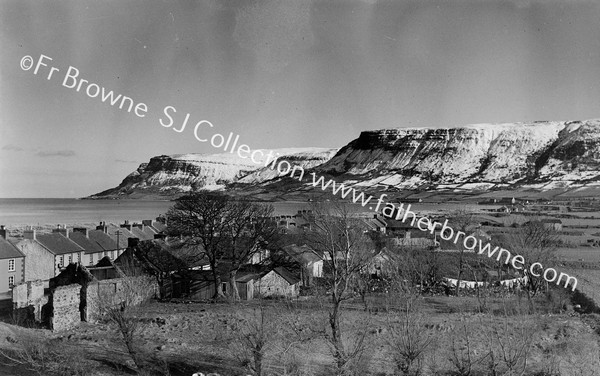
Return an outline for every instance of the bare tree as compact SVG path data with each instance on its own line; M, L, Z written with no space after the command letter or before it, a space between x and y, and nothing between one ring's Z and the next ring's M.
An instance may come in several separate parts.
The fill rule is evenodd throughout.
M539 220L532 220L525 224L505 239L506 246L514 254L522 255L524 259L523 269L519 271L524 281L522 288L526 293L528 300L531 312L535 311L534 298L548 283L540 276L536 276L529 273L531 266L535 263L539 263L545 267L553 265L556 261L556 247L559 237L556 231ZM537 274L541 274L538 269Z
M393 267L390 274L390 280L393 284L393 289L396 293L412 295L418 293L426 292L430 288L436 285L442 277L440 273L442 264L438 252L430 250L423 250L408 246L398 247L394 249Z
M454 366L454 374L458 376L471 376L473 373L476 366L487 358L487 354L481 355L478 356L474 348L474 344L468 324L464 322L461 329L455 329L451 337L452 344L451 349L451 353L449 359L450 363Z
M139 335L143 329L145 324L140 320L140 306L147 301L149 294L152 290L150 280L144 277L130 277L124 276L117 280L110 281L118 281L114 285L110 284L104 286L99 284L99 306L101 315L107 320L115 325L122 339L127 351L137 368L138 373L145 373L147 366L144 362L143 355L139 346Z
M276 233L276 228L270 219L273 210L272 206L253 203L249 201L235 200L220 193L201 191L179 198L167 214L169 233L180 237L183 244L190 249L195 250L195 260L206 259L210 266L215 284L215 298L224 297L221 274L227 271L231 293L231 297L235 300L239 299L236 281L236 275L242 265L248 262L251 257L270 241ZM189 261L194 261L194 257L188 257Z
M473 230L473 226L475 225L475 221L473 213L467 211L467 209L460 209L452 215L453 220L452 223L456 231L460 231L466 234ZM456 243L458 250L458 260L457 281L455 291L455 295L459 297L461 283L465 267L466 262L464 252L465 254L465 248L462 242Z
M423 363L426 353L434 339L426 327L421 320L421 316L415 304L414 300L406 300L406 305L404 314L399 324L395 325L388 320L388 326L390 330L390 337L388 340L388 344L391 350L393 359L398 369L403 375L410 376L418 376L422 374L423 370Z
M59 350L51 341L37 333L33 333L23 330L18 330L6 338L11 344L11 349L4 349L0 348L0 365L5 365L17 368L20 372L27 372L27 374L44 376L57 375L64 375L83 376L90 373L90 368L83 350L78 346L63 343Z
M325 277L330 296L331 308L329 312L329 325L331 332L328 338L333 348L333 354L339 371L346 368L350 360L356 358L362 352L362 341L357 341L352 348L346 346L342 338L341 313L344 302L355 295L354 288L364 265L370 260L373 255L374 247L370 239L364 232L363 222L348 211L348 207L344 204L339 202L312 205L314 216L311 221L311 230L307 234L307 243L314 249L323 254L324 261Z
M230 206L229 211L225 216L228 223L226 230L227 243L228 250L226 256L229 262L229 282L231 294L231 298L235 301L240 299L236 281L237 274L241 267L249 261L254 255L268 247L270 242L274 241L278 234L276 226L272 219L273 207L269 205L258 204L247 201L237 201Z
M272 350L274 339L278 329L274 322L274 318L262 304L259 308L255 308L252 315L245 315L237 327L235 341L233 348L235 355L253 375L258 376L263 375L265 358L268 350Z
M224 219L224 215L228 210L231 201L224 195L205 191L200 191L177 199L175 204L166 214L169 235L179 236L187 246L197 251L195 255L198 261L206 257L212 271L215 288L214 298L224 297L221 282L220 266L223 258L227 240L223 235L226 231L228 224Z

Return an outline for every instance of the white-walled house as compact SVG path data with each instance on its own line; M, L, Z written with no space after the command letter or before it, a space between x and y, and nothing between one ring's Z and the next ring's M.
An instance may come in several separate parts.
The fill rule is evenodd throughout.
M300 265L300 277L302 284L306 287L310 286L313 278L318 278L323 277L323 266L324 262L322 258L317 255L312 248L306 245L299 246L295 244L291 244L282 248L283 252Z
M0 276L3 276L0 279L0 299L10 299L12 287L24 281L24 267L25 255L21 252L11 243L6 238L6 231L2 225L0 228Z
M24 239L20 241L16 244L17 249L25 255L25 281L29 281L38 279L46 281L58 275L62 269L70 263L80 263L84 257L84 249L68 238L62 233L56 232L49 234L37 234L35 229L28 228L24 232ZM66 233L69 230L64 229Z
M300 278L285 268L281 267L277 267L255 280L253 288L255 296L265 297L270 296L295 297L299 295L300 283Z
M116 241L111 238L108 234L98 230L90 230L86 228L74 228L72 232L69 233L69 238L80 246L86 251L81 263L85 266L93 266L101 260L102 258L107 257L114 261L119 256L124 252L125 248L118 248Z

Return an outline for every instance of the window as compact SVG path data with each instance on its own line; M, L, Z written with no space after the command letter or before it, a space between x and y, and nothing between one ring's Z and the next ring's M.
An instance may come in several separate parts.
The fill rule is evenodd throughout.
M68 263L71 264L72 262L72 255L69 255L68 258Z
M77 263L81 263L81 255L79 252L77 255Z
M64 256L60 256L59 259L59 261L58 266L61 267L63 266L64 262Z
M8 271L10 272L14 272L15 270L15 259L9 259L8 262Z
M90 254L89 257L89 265L93 265L92 266L94 265L93 258L93 254Z
M14 284L14 276L9 276L8 279L9 288L13 288Z

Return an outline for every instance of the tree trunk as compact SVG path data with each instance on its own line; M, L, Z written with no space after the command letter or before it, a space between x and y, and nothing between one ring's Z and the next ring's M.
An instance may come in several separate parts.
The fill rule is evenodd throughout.
M463 267L463 252L461 249L459 257L458 273L457 276L457 282L455 291L455 295L458 297L459 295L461 282Z
M332 332L331 341L334 348L334 357L336 361L338 369L340 369L345 365L346 361L341 337L340 318L340 314L339 307L341 303L334 298L332 312L330 312L330 324Z
M213 273L213 278L215 282L215 292L213 298L213 299L217 300L225 297L224 293L223 293L221 277L217 270L217 265L215 264L216 265L211 265L212 275Z
M233 269L235 270L230 270L229 275L230 296L230 298L234 301L239 301L240 299L239 293L236 281L237 270Z
M262 363L263 357L262 348L260 349L255 349L253 353L254 361L254 369L256 376L262 376Z

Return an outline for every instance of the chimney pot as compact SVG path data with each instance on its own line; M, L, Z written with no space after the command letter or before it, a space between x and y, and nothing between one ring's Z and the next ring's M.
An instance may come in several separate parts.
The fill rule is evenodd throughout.
M25 239L36 240L36 230L28 226L26 230L24 232L24 237Z
M89 238L89 229L82 227L78 227L80 228L73 228L73 232L79 232L83 234L86 238Z

